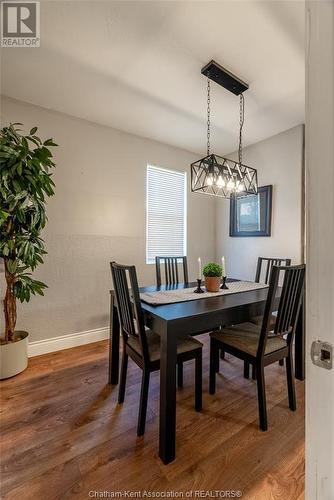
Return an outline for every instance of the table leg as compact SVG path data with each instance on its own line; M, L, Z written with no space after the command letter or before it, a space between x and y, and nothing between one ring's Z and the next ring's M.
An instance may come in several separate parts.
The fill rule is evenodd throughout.
M160 374L160 416L159 439L159 455L162 461L167 464L175 459L175 445L176 423L176 355L177 347L176 339L167 326L161 337L161 351Z
M305 304L305 300L303 299L300 309L298 320L296 328L295 341L295 377L300 380L305 380Z
M108 383L114 385L118 384L119 374L119 347L120 327L117 309L114 302L114 298L113 294L110 294L110 322L109 345L109 376Z

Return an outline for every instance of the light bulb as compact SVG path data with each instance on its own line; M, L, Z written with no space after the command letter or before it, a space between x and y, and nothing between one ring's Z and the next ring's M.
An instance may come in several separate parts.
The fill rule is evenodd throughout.
M209 176L207 180L207 184L208 186L212 186L213 184L213 177L211 176Z
M234 181L231 179L230 179L227 184L227 188L229 191L233 189L234 189L235 185Z
M225 186L225 184L224 180L220 174L217 181L217 186L220 188Z

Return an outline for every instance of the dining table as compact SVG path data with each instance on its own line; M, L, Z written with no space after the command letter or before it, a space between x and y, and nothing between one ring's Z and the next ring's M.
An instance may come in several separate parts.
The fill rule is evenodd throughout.
M211 294L209 298L204 298L160 305L154 305L141 301L146 325L160 336L160 398L159 421L159 455L164 464L168 464L175 459L176 453L176 366L177 340L188 335L193 336L209 332L222 326L228 326L248 321L252 318L263 314L267 297L268 287L223 295ZM109 384L118 384L119 372L120 326L113 291L110 291L110 331L109 354ZM304 309L302 306L296 328L295 345L295 377L303 381L305 373L305 346L304 323ZM197 284L192 282L174 285L148 286L140 288L141 294L170 290L172 288L180 289L185 288L196 288ZM277 288L274 307L278 307L281 288ZM228 279L226 283L232 282L238 280Z

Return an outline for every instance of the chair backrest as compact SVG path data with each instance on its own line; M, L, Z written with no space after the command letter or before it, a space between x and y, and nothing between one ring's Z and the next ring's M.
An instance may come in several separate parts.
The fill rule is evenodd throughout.
M265 309L259 342L257 356L260 357L264 355L268 334L270 330L271 318L272 313L275 306L275 300L279 283L280 274L284 272L284 278L277 313L277 317L274 330L274 334L281 336L287 334L287 344L290 345L293 340L296 328L304 288L305 276L305 265L291 266L274 266L272 268L267 299Z
M187 256L175 256L171 257L165 256L155 256L156 266L156 276L157 286L161 286L162 282L161 275L161 264L164 263L165 275L165 281L166 285L174 285L180 283L179 278L178 264L181 263L183 270L183 282L188 284L188 277Z
M141 305L139 290L135 266L129 266L118 264L115 261L110 263L114 287L114 290L122 334L125 343L128 342L129 337L135 337L138 341L141 351L139 354L143 357L145 362L149 360L147 341L144 318Z
M291 259L287 258L274 258L258 257L257 267L255 277L255 282L267 284L269 283L272 269L274 265L277 266L291 266Z

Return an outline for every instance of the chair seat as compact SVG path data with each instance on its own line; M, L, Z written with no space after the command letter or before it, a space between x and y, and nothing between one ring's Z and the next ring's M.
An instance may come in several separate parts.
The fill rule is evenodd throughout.
M253 323L248 322L225 328L222 330L213 332L209 335L226 345L227 345L249 354L255 357L257 353L260 332L261 328ZM268 337L266 345L265 354L268 354L288 346L287 343L281 336L275 335L270 336L272 337Z
M146 329L146 334L150 359L151 363L160 360L160 336L150 330ZM194 338L189 336L179 340L177 344L177 355L188 353L202 348L203 344ZM139 343L139 337L138 339L132 336L129 336L127 343L129 347L130 347L137 352L139 356L141 351Z

